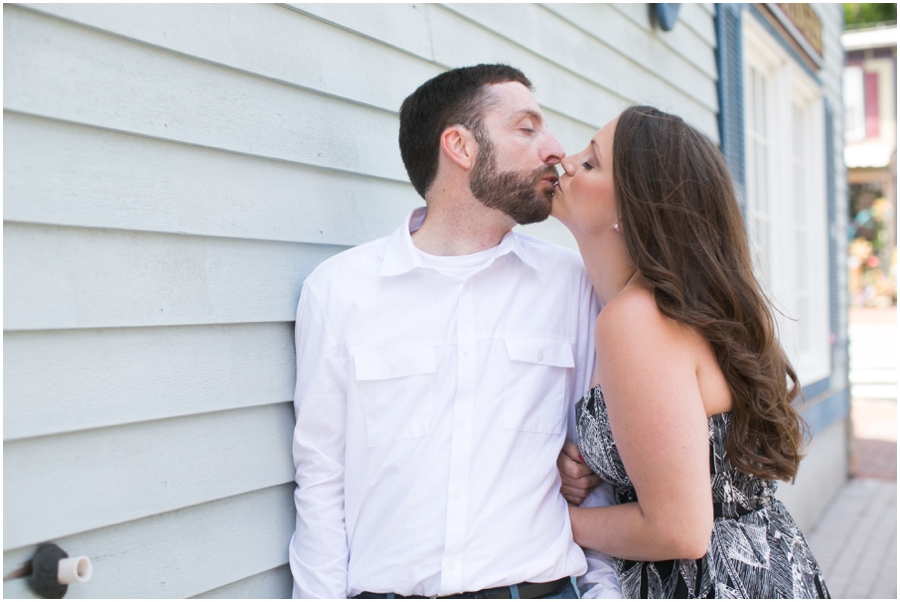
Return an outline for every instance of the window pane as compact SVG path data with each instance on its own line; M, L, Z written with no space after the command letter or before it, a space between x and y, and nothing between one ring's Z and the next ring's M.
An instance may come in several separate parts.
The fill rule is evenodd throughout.
M810 314L809 301L807 297L798 298L798 312L799 318L797 324L797 342L798 350L802 353L810 350Z
M808 273L811 266L808 264L808 238L806 233L802 230L797 232L796 237L796 267L797 275L796 282L798 289L798 294L803 294L807 293L809 280Z
M864 72L865 102L865 134L867 138L877 138L880 134L879 122L878 73L872 73Z
M863 139L866 133L864 101L864 80L862 67L856 66L849 66L844 69L844 103L845 137L847 141L855 141Z
M768 288L770 280L770 236L771 221L769 197L770 186L768 164L770 160L770 148L769 127L766 110L767 96L767 81L765 76L752 66L748 66L748 93L746 97L745 116L747 127L747 191L748 227L757 278Z

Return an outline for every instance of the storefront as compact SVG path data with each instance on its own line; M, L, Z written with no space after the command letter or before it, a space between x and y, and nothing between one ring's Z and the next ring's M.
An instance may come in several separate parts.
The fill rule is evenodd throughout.
M840 7L802 4L717 4L719 43L722 146L744 201L744 209L758 276L776 305L782 339L802 382L804 399L797 402L815 435L795 486L780 489L790 508L803 521L813 520L847 474L849 391L847 382L846 277L842 267L846 251L846 173L843 163L841 70L837 67L842 61ZM828 477L815 483L805 475L824 470Z

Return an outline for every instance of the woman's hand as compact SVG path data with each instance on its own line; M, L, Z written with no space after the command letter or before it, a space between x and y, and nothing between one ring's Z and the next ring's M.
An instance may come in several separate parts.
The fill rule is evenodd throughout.
M557 459L557 465L562 481L562 485L560 491L564 498L571 504L580 505L591 491L602 481L585 463L577 446L573 443L566 441Z

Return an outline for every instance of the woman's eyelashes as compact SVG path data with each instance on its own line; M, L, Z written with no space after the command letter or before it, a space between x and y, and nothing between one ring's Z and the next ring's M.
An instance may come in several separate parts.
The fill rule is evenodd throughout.
M586 161L582 163L582 165L583 167L588 170L592 170L593 168L593 166L589 163Z

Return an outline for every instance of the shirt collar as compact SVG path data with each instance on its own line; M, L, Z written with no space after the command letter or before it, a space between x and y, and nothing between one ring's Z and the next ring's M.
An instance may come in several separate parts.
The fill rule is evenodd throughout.
M392 276L401 275L423 266L421 259L411 238L411 233L419 229L424 221L427 211L427 207L419 207L410 213L402 225L387 238L384 258L380 272L380 276ZM508 253L513 253L524 263L535 270L541 271L540 263L534 248L529 245L525 245L518 233L511 230L504 235L498 246L494 260Z

